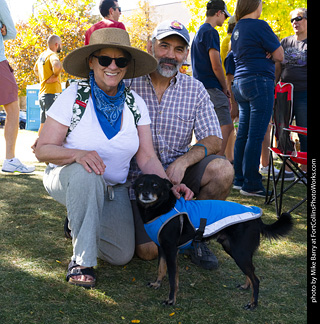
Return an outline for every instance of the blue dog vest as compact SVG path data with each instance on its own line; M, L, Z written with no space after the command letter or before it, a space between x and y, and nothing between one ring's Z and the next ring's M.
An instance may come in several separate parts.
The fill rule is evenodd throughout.
M159 246L159 235L164 226L175 217L182 215L186 215L188 220L196 232L200 225L200 218L204 218L207 220L203 238L208 237L231 225L255 219L261 217L262 211L259 207L253 206L245 206L234 202L214 200L197 200L185 201L184 198L180 198L173 209L167 213L156 218L144 225L146 231L150 238ZM191 244L193 239L191 239L179 246L180 249L188 248Z

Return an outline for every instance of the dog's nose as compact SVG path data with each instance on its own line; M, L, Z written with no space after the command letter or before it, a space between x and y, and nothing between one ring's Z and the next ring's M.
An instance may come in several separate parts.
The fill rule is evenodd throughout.
M144 191L142 194L144 198L148 198L150 194L150 192L148 191Z

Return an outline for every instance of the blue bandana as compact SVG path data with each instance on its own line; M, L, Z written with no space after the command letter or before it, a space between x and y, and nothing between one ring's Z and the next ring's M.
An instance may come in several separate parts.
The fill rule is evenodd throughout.
M92 98L97 117L99 121L101 127L104 133L107 137L109 139L113 138L120 130L122 112L124 107L125 97L125 85L123 81L120 82L118 86L118 91L115 96L111 96L107 95L104 91L99 88L95 80L93 71L91 71L89 75L90 81Z

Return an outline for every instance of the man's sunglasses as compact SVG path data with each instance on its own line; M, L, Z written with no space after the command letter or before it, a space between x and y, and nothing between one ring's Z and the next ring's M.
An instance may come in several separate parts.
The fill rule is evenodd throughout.
M115 10L118 9L121 14L121 7L111 7Z
M306 17L298 16L296 17L291 19L291 23L293 23L295 21L300 21Z
M99 56L91 55L94 57L98 59L100 65L106 67L108 67L112 62L114 60L117 67L122 68L126 67L129 63L131 61L127 58L126 57L112 58L108 56Z

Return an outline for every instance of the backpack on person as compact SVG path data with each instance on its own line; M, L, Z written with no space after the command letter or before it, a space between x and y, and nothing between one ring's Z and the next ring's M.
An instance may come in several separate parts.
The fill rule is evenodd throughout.
M76 99L73 106L73 114L70 126L67 133L67 137L71 133L73 129L77 126L81 119L84 114L85 110L91 94L91 89L90 84L88 79L78 80L73 79L69 79L67 82L66 87L73 83L77 83L77 94ZM134 120L136 127L141 115L139 109L135 102L135 99L130 89L127 86L124 91L125 91L125 101L128 107L133 114Z

